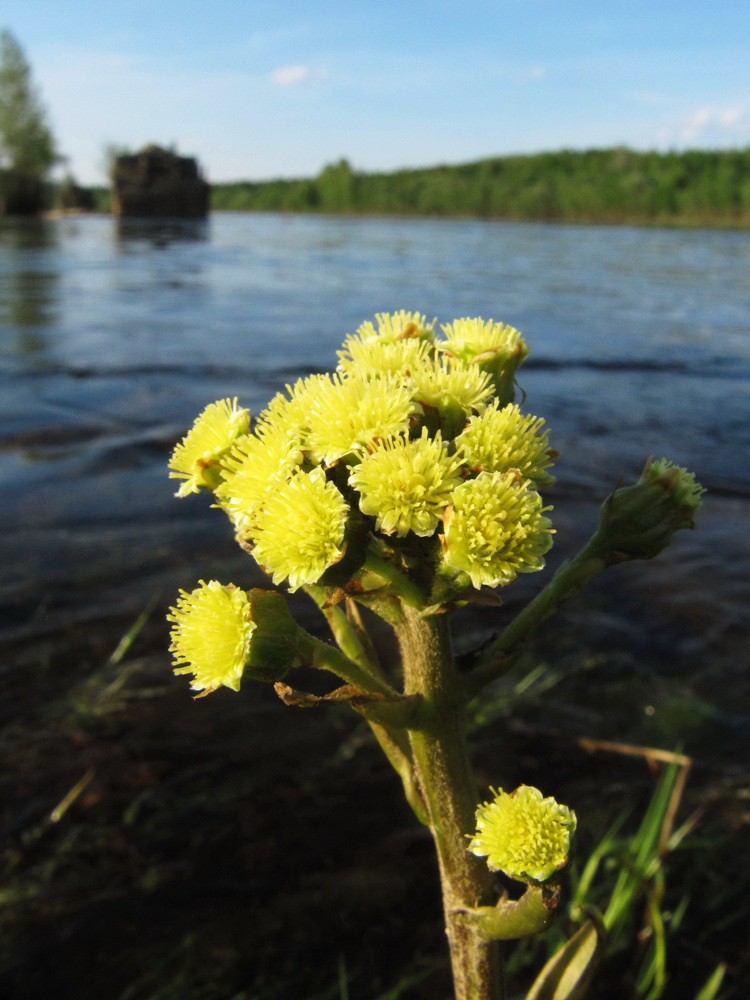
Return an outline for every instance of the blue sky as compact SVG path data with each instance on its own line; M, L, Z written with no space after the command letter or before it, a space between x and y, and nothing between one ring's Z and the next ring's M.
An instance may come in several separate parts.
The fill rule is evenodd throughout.
M11 30L26 52L60 146L76 176L85 183L104 182L104 148L109 143L137 147L151 141L176 144L181 153L198 155L211 181L314 175L326 164L345 155L358 169L373 170L467 161L493 155L624 144L643 150L750 146L750 0L399 0L296 0L119 0L111 3L50 0L2 0L0 26Z

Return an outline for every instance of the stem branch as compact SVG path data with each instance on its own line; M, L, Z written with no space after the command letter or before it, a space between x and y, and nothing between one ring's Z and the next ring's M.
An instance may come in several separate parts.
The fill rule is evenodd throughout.
M465 689L469 696L475 696L490 682L502 676L510 670L525 650L527 642L540 623L550 616L567 600L581 590L590 579L607 567L608 562L598 551L596 534L577 555L560 566L554 576L544 588L481 653L476 665L465 677Z

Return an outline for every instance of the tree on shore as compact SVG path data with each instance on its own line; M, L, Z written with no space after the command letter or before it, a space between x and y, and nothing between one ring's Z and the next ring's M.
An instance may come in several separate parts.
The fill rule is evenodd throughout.
M46 113L32 79L31 68L20 45L10 31L3 29L0 33L0 214L34 214L40 210L43 203L44 183L52 167L59 159L53 135L46 121Z

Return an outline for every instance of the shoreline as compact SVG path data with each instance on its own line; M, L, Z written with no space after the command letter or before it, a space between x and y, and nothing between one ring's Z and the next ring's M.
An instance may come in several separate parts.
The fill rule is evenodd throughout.
M307 218L372 219L387 221L411 221L415 220L499 223L562 226L681 230L702 230L740 232L750 232L750 218L741 220L673 218L646 219L635 216L618 218L566 218L498 215L494 216L467 214L445 214L437 213L356 211L348 212L300 210L277 208L243 208L217 207L210 209L205 221L215 214L238 215L276 215ZM181 221L189 217L164 216L122 217L108 211L73 209L49 209L36 216L0 216L0 222L33 219L53 220L71 218L111 218L116 221L159 222Z

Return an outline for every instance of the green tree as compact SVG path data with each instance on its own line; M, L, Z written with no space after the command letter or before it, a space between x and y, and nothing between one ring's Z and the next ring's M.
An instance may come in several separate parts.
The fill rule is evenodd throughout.
M19 43L7 29L0 32L0 212L34 213L42 207L43 185L52 167L59 158L52 133L46 121L46 113L32 79L30 66Z

